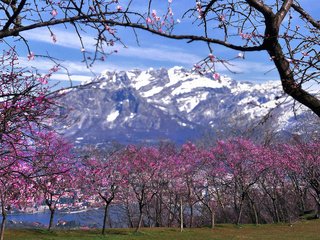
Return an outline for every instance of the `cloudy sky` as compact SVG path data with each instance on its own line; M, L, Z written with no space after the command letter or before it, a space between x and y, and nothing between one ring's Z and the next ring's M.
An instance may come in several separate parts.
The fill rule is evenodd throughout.
M88 80L106 70L128 70L136 68L142 69L179 66L190 68L200 60L208 55L209 51L205 43L188 43L182 40L172 40L153 35L146 32L138 31L138 44L132 29L119 29L118 33L122 40L126 46L118 44L110 51L117 49L117 52L107 57L106 61L97 61L89 70L82 61L81 45L78 37L75 32L62 26L51 28L56 36L57 41L54 43L49 31L45 28L29 31L22 34L29 42L31 51L37 54L47 54L58 59L62 60L64 66L70 73L73 80L80 81ZM231 69L238 74L233 74L221 66L217 66L217 71L230 76L236 80L244 81L263 82L269 80L275 80L279 79L278 75L272 63L266 53L258 52L260 53L246 53L245 60L239 59L235 59L232 63ZM182 19L180 10L186 2L185 0L175 0L173 3L174 18L182 21L177 27L177 31L185 31L191 29L191 33L195 33L196 26L191 26L191 20L187 19ZM20 61L25 65L31 65L36 67L41 71L46 72L54 64L47 59L38 57L32 61L28 61L27 56L27 52L21 50ZM317 20L320 16L320 4L318 0L300 0ZM236 56L239 52L230 50L219 46L214 46L213 50L216 55L222 58L231 58ZM82 39L85 44L87 53L94 51L94 36L87 32L82 34ZM65 70L59 72L52 77L57 80L68 80ZM157 11L161 14L161 6L156 5ZM125 0L121 1L125 6Z

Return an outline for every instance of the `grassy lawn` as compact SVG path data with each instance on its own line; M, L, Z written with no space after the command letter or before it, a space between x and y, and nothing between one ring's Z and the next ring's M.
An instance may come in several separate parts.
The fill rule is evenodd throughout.
M95 230L85 231L87 230L82 230L66 231L58 230L51 232L44 230L7 230L5 236L5 240L65 240L69 239L76 240L96 240L100 239L117 240L204 240L235 239L295 239L299 240L304 239L320 239L320 220L313 220L296 223L291 226L288 224L277 224L261 225L257 226L253 225L243 225L239 227L232 225L219 225L213 230L206 228L185 229L185 231L181 233L179 229L165 228L144 228L138 233L134 233L132 229L113 229L108 231L106 236L102 236L99 231Z

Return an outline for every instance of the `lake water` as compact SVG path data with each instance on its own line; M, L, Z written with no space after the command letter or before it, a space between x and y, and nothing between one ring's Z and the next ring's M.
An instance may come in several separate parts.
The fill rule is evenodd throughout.
M101 228L102 226L104 211L104 209L90 209L90 210L75 212L68 213L66 212L56 211L54 217L54 223L55 225L59 222L63 221L68 223L67 227L72 227L87 226L97 228ZM11 227L16 225L11 222L20 223L16 226L28 226L37 223L47 226L49 222L50 214L49 210L45 210L47 211L30 214L23 213L15 214L8 214L8 222L11 223ZM125 215L123 211L120 207L115 206L111 206L109 212L109 227L117 228L128 227Z

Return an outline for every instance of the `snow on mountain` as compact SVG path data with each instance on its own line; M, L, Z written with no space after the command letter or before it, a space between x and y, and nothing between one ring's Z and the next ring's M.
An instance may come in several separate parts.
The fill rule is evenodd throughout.
M289 131L297 121L292 109L292 101L284 96L279 82L269 82L261 84L254 84L246 82L237 82L225 76L218 81L206 76L199 75L180 67L175 67L170 69L149 69L145 71L137 70L114 72L104 72L100 77L85 88L75 89L64 95L62 102L72 107L67 118L60 124L62 131L68 136L82 143L102 143L117 141L124 143L137 142L156 142L163 139L174 141L179 143L202 136L209 128L220 129L228 129L236 122L237 127L246 127L250 121L259 121L268 115L276 123L277 131ZM306 111L300 108L296 114L302 117ZM67 109L61 109L62 115Z

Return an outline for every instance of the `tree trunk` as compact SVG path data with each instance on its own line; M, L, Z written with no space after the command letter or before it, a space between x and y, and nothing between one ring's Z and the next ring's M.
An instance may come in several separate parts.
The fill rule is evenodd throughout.
M50 231L53 225L53 222L55 210L54 207L50 206L49 208L50 212L50 219L48 229Z
M162 218L162 197L160 193L159 199L160 197L160 201L157 197L156 200L155 206L156 204L155 211L156 214L155 219L156 221L155 226L158 227L162 227L163 223Z
M315 96L302 89L302 88L299 84L295 82L293 70L290 67L289 63L286 59L283 53L281 46L277 40L271 41L268 45L268 52L271 58L273 59L280 76L284 92L286 93L296 100L310 109L320 118L320 100ZM274 36L278 35L277 32Z
M239 209L238 216L236 224L239 225L241 220L243 208L244 196L243 194L240 201L240 204Z
M214 209L211 209L211 229L214 229L215 227L215 213Z
M183 230L183 223L184 225L183 218L183 203L181 198L180 203L180 229L181 233Z
M167 223L167 227L172 227L172 224L174 219L174 215L170 209L168 209L168 216ZM171 204L170 203L169 208L171 208ZM174 208L175 210L175 206L174 204Z
M107 221L108 217L108 209L109 205L110 204L106 203L104 211L104 217L103 222L102 235L105 235L106 234L105 230L106 230Z
M257 211L254 200L248 195L250 194L247 194L247 197L249 201L249 207L250 207L252 211L251 215L252 221L255 225L258 225L259 224L259 220Z
M258 215L254 202L251 202L252 208L254 214L255 224L258 225L259 224L259 220Z
M189 228L192 228L193 224L193 204L191 203L189 204L190 212L190 217Z
M143 207L144 205L140 203L139 206L139 217L138 224L136 228L135 232L138 232L140 229L142 224L143 216Z
M128 220L129 227L132 228L134 227L131 214L129 204L127 199L126 202L126 209Z
M135 232L138 232L140 230L142 223L143 218L143 214L142 211L140 211L139 216L138 224L135 230Z
M280 219L278 209L276 203L275 204L276 199L272 199L273 207L274 209L275 219L277 223L280 223Z
M4 233L6 221L7 216L6 209L5 211L4 206L2 206L2 220L0 234L0 240L3 240L4 238Z
M221 197L221 196L218 190L216 188L216 191L218 203L220 205L224 219L222 220L225 222L227 222L228 219L227 214L225 209L225 205L222 200Z

